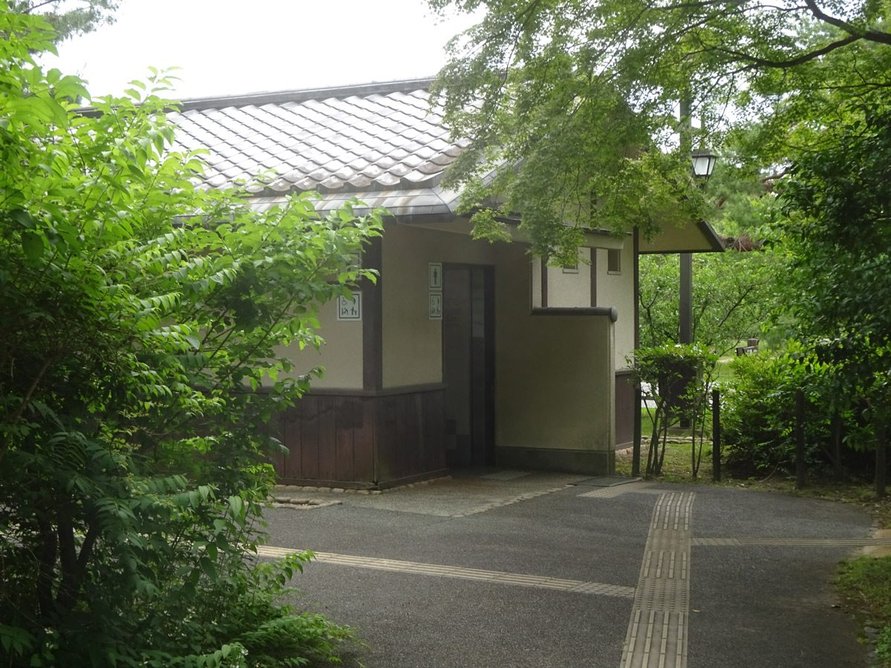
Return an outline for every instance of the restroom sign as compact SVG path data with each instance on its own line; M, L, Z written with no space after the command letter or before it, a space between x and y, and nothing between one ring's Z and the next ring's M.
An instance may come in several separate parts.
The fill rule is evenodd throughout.
M346 296L342 295L338 297L337 306L337 319L344 321L357 321L361 320L361 292L352 292L350 296Z
M428 263L428 288L431 290L442 290L443 285L442 268L442 263Z
M432 262L428 264L428 319L433 320L441 320L443 307L443 274L442 263Z
M443 300L442 293L437 293L431 292L429 293L428 310L428 318L431 320L441 320L442 316Z

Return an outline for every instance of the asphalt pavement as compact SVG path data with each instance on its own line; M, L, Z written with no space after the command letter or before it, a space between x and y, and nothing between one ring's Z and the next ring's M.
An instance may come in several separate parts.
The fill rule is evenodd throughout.
M867 665L866 650L857 642L855 622L836 606L831 584L838 562L883 539L871 538L871 519L857 507L772 493L702 485L680 485L516 471L491 471L467 474L377 494L291 489L278 491L281 503L267 510L269 545L262 554L272 557L296 549L313 549L319 556L294 582L294 604L354 627L364 644L347 658L347 665L387 668L518 667L781 667L836 668Z

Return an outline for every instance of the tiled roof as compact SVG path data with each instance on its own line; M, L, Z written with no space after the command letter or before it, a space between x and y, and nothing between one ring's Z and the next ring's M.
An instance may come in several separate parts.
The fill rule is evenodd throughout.
M454 161L467 144L452 141L438 109L431 105L428 89L431 78L380 84L186 101L179 111L168 114L176 127L177 149L208 149L204 181L209 187L224 188L245 182L260 206L267 206L291 192L313 190L322 194L321 209L331 208L354 196L373 207L383 206L396 215L453 212L457 194L442 189L439 184L446 168Z

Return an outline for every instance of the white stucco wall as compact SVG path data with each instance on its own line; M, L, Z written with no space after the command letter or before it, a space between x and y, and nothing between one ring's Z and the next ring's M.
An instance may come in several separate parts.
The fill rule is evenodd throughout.
M528 312L531 274L524 248L515 245L500 248L497 270L500 277L511 276L510 280L496 280L496 447L527 447L544 449L607 450L614 446L614 421L613 328L608 316L533 316Z
M577 273L565 273L561 267L547 267L547 307L591 307L591 271L595 271L595 283L596 297L592 305L599 307L614 307L618 313L618 320L615 325L614 365L616 370L628 369L627 356L633 352L634 340L634 314L635 300L633 280L634 254L631 237L603 237L604 247L580 249L581 259ZM534 258L527 271L531 278L531 305L537 308L542 306L541 263L539 258ZM614 273L609 271L608 262L609 248L620 252L620 272Z
M441 320L431 320L428 316L429 291L427 274L429 262L476 264L494 264L495 246L485 241L475 241L466 235L391 223L386 226L383 240L382 275L382 356L384 389L442 382L442 337Z
M312 381L312 388L339 389L361 389L363 385L363 364L362 321L338 321L336 315L336 302L331 302L322 306L319 311L320 333L326 342L319 350L308 348L301 351L295 345L287 348L280 347L276 350L293 361L295 365L295 375L302 374L317 366L323 367L325 371L322 377Z
M560 267L547 267L548 277L547 285L548 289L548 307L586 307L591 306L591 272L592 268L590 262L591 253L597 250L590 248L580 248L578 265L575 269L565 270Z
M633 245L629 237L621 249L620 273L609 273L608 268L608 249L597 249L596 271L597 306L614 307L618 313L618 319L615 325L615 341L614 362L616 370L629 368L626 357L632 353L634 341L634 311L635 301L633 275L634 263Z
M518 243L493 245L458 234L389 223L383 240L382 312L383 381L385 389L442 382L442 338L441 321L428 319L428 262L497 265L496 294L510 293L511 309L505 310L496 296L496 337L503 332L505 316L514 318L518 312L527 316L531 307L540 305L541 262L527 254L527 245ZM554 307L590 306L591 268L585 255L593 251L595 255L597 306L615 306L619 314L614 333L614 367L619 370L627 367L625 359L633 349L633 256L630 241L622 250L622 271L620 275L607 274L607 249L583 249L578 273L564 273L560 267L548 267L548 305ZM313 387L325 389L362 389L362 321L337 321L336 303L323 305L319 314L322 335L327 341L320 351L290 349L284 353L295 362L295 373L303 373L315 366L324 366L325 374L313 382ZM511 257L511 272L501 268L500 257Z
M607 316L530 316L534 293L531 282L540 262L529 257L526 244L490 244L452 233L396 225L387 227L383 245L383 370L385 388L442 382L441 321L428 319L427 262L495 265L495 411L497 447L525 447L588 451L610 449L614 442L613 326ZM558 268L550 270L561 274L548 283L561 294L556 305L590 306L590 276L587 263L580 263L579 274L565 274Z

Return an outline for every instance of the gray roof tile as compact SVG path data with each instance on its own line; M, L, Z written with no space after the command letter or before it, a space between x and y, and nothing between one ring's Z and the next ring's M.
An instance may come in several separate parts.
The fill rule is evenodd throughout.
M353 188L357 189L363 189L368 187L372 184L372 180L366 176L362 174L357 174L348 179L347 183Z
M374 179L375 182L380 184L380 185L392 187L397 186L402 183L400 179L396 176L390 173L386 172Z
M330 175L320 182L319 185L324 188L330 190L337 190L342 188L344 184L343 180L334 175Z
M317 207L323 211L334 209L351 199L358 199L362 204L354 209L357 214L361 215L375 208L386 208L393 216L452 213L457 195L450 191L446 191L438 188L419 190L414 189L378 191L374 190L349 192L330 193L317 203ZM252 200L254 208L261 211L284 202L285 196L259 196Z
M318 206L325 210L354 197L366 200L370 206L386 206L401 214L453 212L457 194L443 191L438 185L445 170L459 156L468 143L451 139L438 108L433 107L427 89L430 79L340 88L187 101L180 111L169 114L177 129L177 148L189 150L205 147L209 151L203 158L207 166L204 184L216 188L251 183L250 192L257 194L316 190L324 195ZM266 204L277 199L260 197Z

